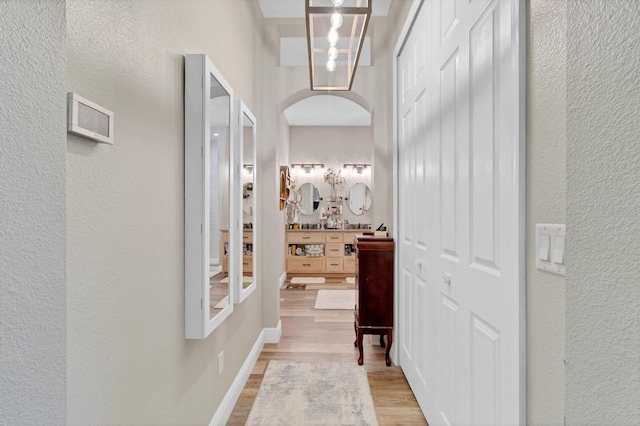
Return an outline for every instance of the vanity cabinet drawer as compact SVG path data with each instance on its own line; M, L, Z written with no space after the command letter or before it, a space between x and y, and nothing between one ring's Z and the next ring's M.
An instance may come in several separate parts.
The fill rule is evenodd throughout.
M242 266L243 272L247 272L251 273L253 270L253 257L245 256L243 257Z
M253 237L253 233L250 231L244 231L242 235L243 244L244 243L252 243ZM226 243L227 242L229 241L229 235L228 231L224 230L226 231L222 231L222 241Z
M325 238L323 233L307 232L290 232L287 236L288 243L300 243L304 244L309 243L325 243Z
M322 273L324 269L325 258L323 257L312 258L312 257L307 258L303 257L301 258L287 258L287 271L293 273Z
M354 244L354 240L355 236L362 235L362 232L353 232L349 233L345 233L343 234L344 242L347 244Z
M356 271L356 267L355 256L345 256L343 262L343 271L347 273L353 273Z
M343 237L342 233L327 233L326 237L326 241L329 242L343 242Z
M342 272L343 270L343 259L341 258L326 258L326 272Z
M325 247L326 247L325 252L325 256L330 257L342 257L343 255L343 244L341 243L332 243L330 244L326 244Z

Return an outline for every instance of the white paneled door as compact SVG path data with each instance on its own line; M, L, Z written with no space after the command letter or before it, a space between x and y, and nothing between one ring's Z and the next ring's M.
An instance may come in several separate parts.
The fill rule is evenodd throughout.
M430 425L524 425L525 414L524 301L524 250L522 225L524 220L524 97L523 0L424 0L414 2L410 18L412 22L396 52L397 205L398 253L397 272L398 358Z

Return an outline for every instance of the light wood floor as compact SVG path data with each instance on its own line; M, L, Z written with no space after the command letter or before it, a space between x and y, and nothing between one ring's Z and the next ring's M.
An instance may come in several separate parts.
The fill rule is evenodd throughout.
M348 284L342 279L335 279L323 284L307 284L306 290L290 289L281 289L281 307L282 335L279 344L266 344L231 415L227 425L244 425L247 419L262 380L267 363L270 359L304 361L328 361L357 363L358 351L354 346L353 310L315 310L314 305L318 289L354 289L353 284ZM387 367L384 361L384 349L380 347L378 336L365 336L364 345L364 364L362 368L366 368L375 407L380 425L406 425L413 424L428 425L400 368L395 366Z

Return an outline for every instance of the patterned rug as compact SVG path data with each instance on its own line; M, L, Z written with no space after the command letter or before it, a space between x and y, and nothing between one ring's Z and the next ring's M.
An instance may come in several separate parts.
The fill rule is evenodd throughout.
M355 290L331 290L319 289L317 295L314 309L334 309L353 310L355 307Z
M316 362L296 362L272 360L268 364L264 377L247 421L246 425L376 425L378 424L365 368L354 363Z

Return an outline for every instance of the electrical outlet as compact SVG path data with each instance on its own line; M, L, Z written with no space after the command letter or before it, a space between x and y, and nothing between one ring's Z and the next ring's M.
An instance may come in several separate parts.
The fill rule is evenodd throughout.
M218 375L219 377L222 373L224 369L224 351L221 351L218 356Z

